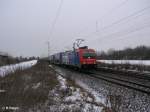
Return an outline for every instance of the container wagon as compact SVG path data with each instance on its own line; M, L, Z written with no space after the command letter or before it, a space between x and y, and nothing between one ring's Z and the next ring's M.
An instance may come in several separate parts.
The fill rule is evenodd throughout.
M85 47L81 47L77 49L72 50L74 51L69 51L57 53L55 54L50 56L50 58L49 58L51 63L61 65L69 66L79 68L95 68L97 64L96 63L96 53L94 49L88 49L88 48L86 45Z

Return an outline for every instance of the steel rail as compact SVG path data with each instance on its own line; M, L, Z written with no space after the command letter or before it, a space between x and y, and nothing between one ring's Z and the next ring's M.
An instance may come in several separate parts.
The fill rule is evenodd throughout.
M77 71L77 70L65 68L63 67L64 69L69 70L72 72L81 73L85 73L82 75L87 75L91 77L103 80L111 83L125 87L131 89L144 93L145 93L149 95L150 95L150 86L144 85L145 84L141 84L134 82L130 81L116 78L112 77L111 78L111 75L113 73L109 74L110 76L108 76L108 73L107 72L103 74L107 74L107 75L103 75L99 70L98 72L100 73L96 73L97 71L82 70ZM114 73L113 75L115 75ZM62 66L61 67L62 69Z
M101 73L96 73L88 71L80 71L83 73L87 73L85 74L95 78L104 80L108 82L109 82L122 86L132 89L138 91L145 93L149 95L150 95L150 87L145 85L140 84L133 82L129 81L116 78L110 77L105 75L99 74Z
M139 83L136 82L136 84L134 81L130 81L127 79L123 79L125 80L118 78L114 77L116 78L110 76L115 74L110 73L112 74L109 73L107 76L105 75L103 75L104 76L109 78L113 78L112 79L121 81L134 84L140 86L147 88L149 88L150 90L150 86L149 86ZM102 74L103 73L93 73L99 75L100 74L102 76ZM123 77L125 76L121 76L119 77ZM109 76L108 77L108 75L109 75ZM116 74L116 76L117 76L117 75Z
M146 80L149 80L150 82L150 74L146 73L139 72L133 71L126 70L128 71L122 70L117 70L109 68L98 67L97 70L98 71L102 71L110 73L117 73L118 74L119 72L119 76L121 73L121 75L130 76L128 77L138 78Z

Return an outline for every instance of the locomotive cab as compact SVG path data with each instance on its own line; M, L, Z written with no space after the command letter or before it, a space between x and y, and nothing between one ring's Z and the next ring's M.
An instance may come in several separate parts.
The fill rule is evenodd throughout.
M86 47L83 47L79 48L80 60L80 64L82 68L95 68L97 64L96 63L96 53L94 49L88 49L87 45Z

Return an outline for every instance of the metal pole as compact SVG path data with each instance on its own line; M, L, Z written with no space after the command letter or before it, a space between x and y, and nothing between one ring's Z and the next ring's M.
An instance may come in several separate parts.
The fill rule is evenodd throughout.
M51 42L47 41L48 49L48 58L50 54L50 43Z

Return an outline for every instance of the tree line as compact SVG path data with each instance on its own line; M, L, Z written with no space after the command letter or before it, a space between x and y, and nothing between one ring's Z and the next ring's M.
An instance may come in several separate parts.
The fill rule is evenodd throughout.
M3 57L5 56L0 56L0 66L9 65L10 64L14 64L22 62L36 59L37 60L40 58L38 57L33 56L31 57L25 57L21 56L17 57L14 57L10 55L7 56Z
M138 46L135 48L127 48L123 50L115 50L111 49L106 52L102 51L101 52L97 52L97 58L100 59L115 60L150 60L150 47L146 46Z

